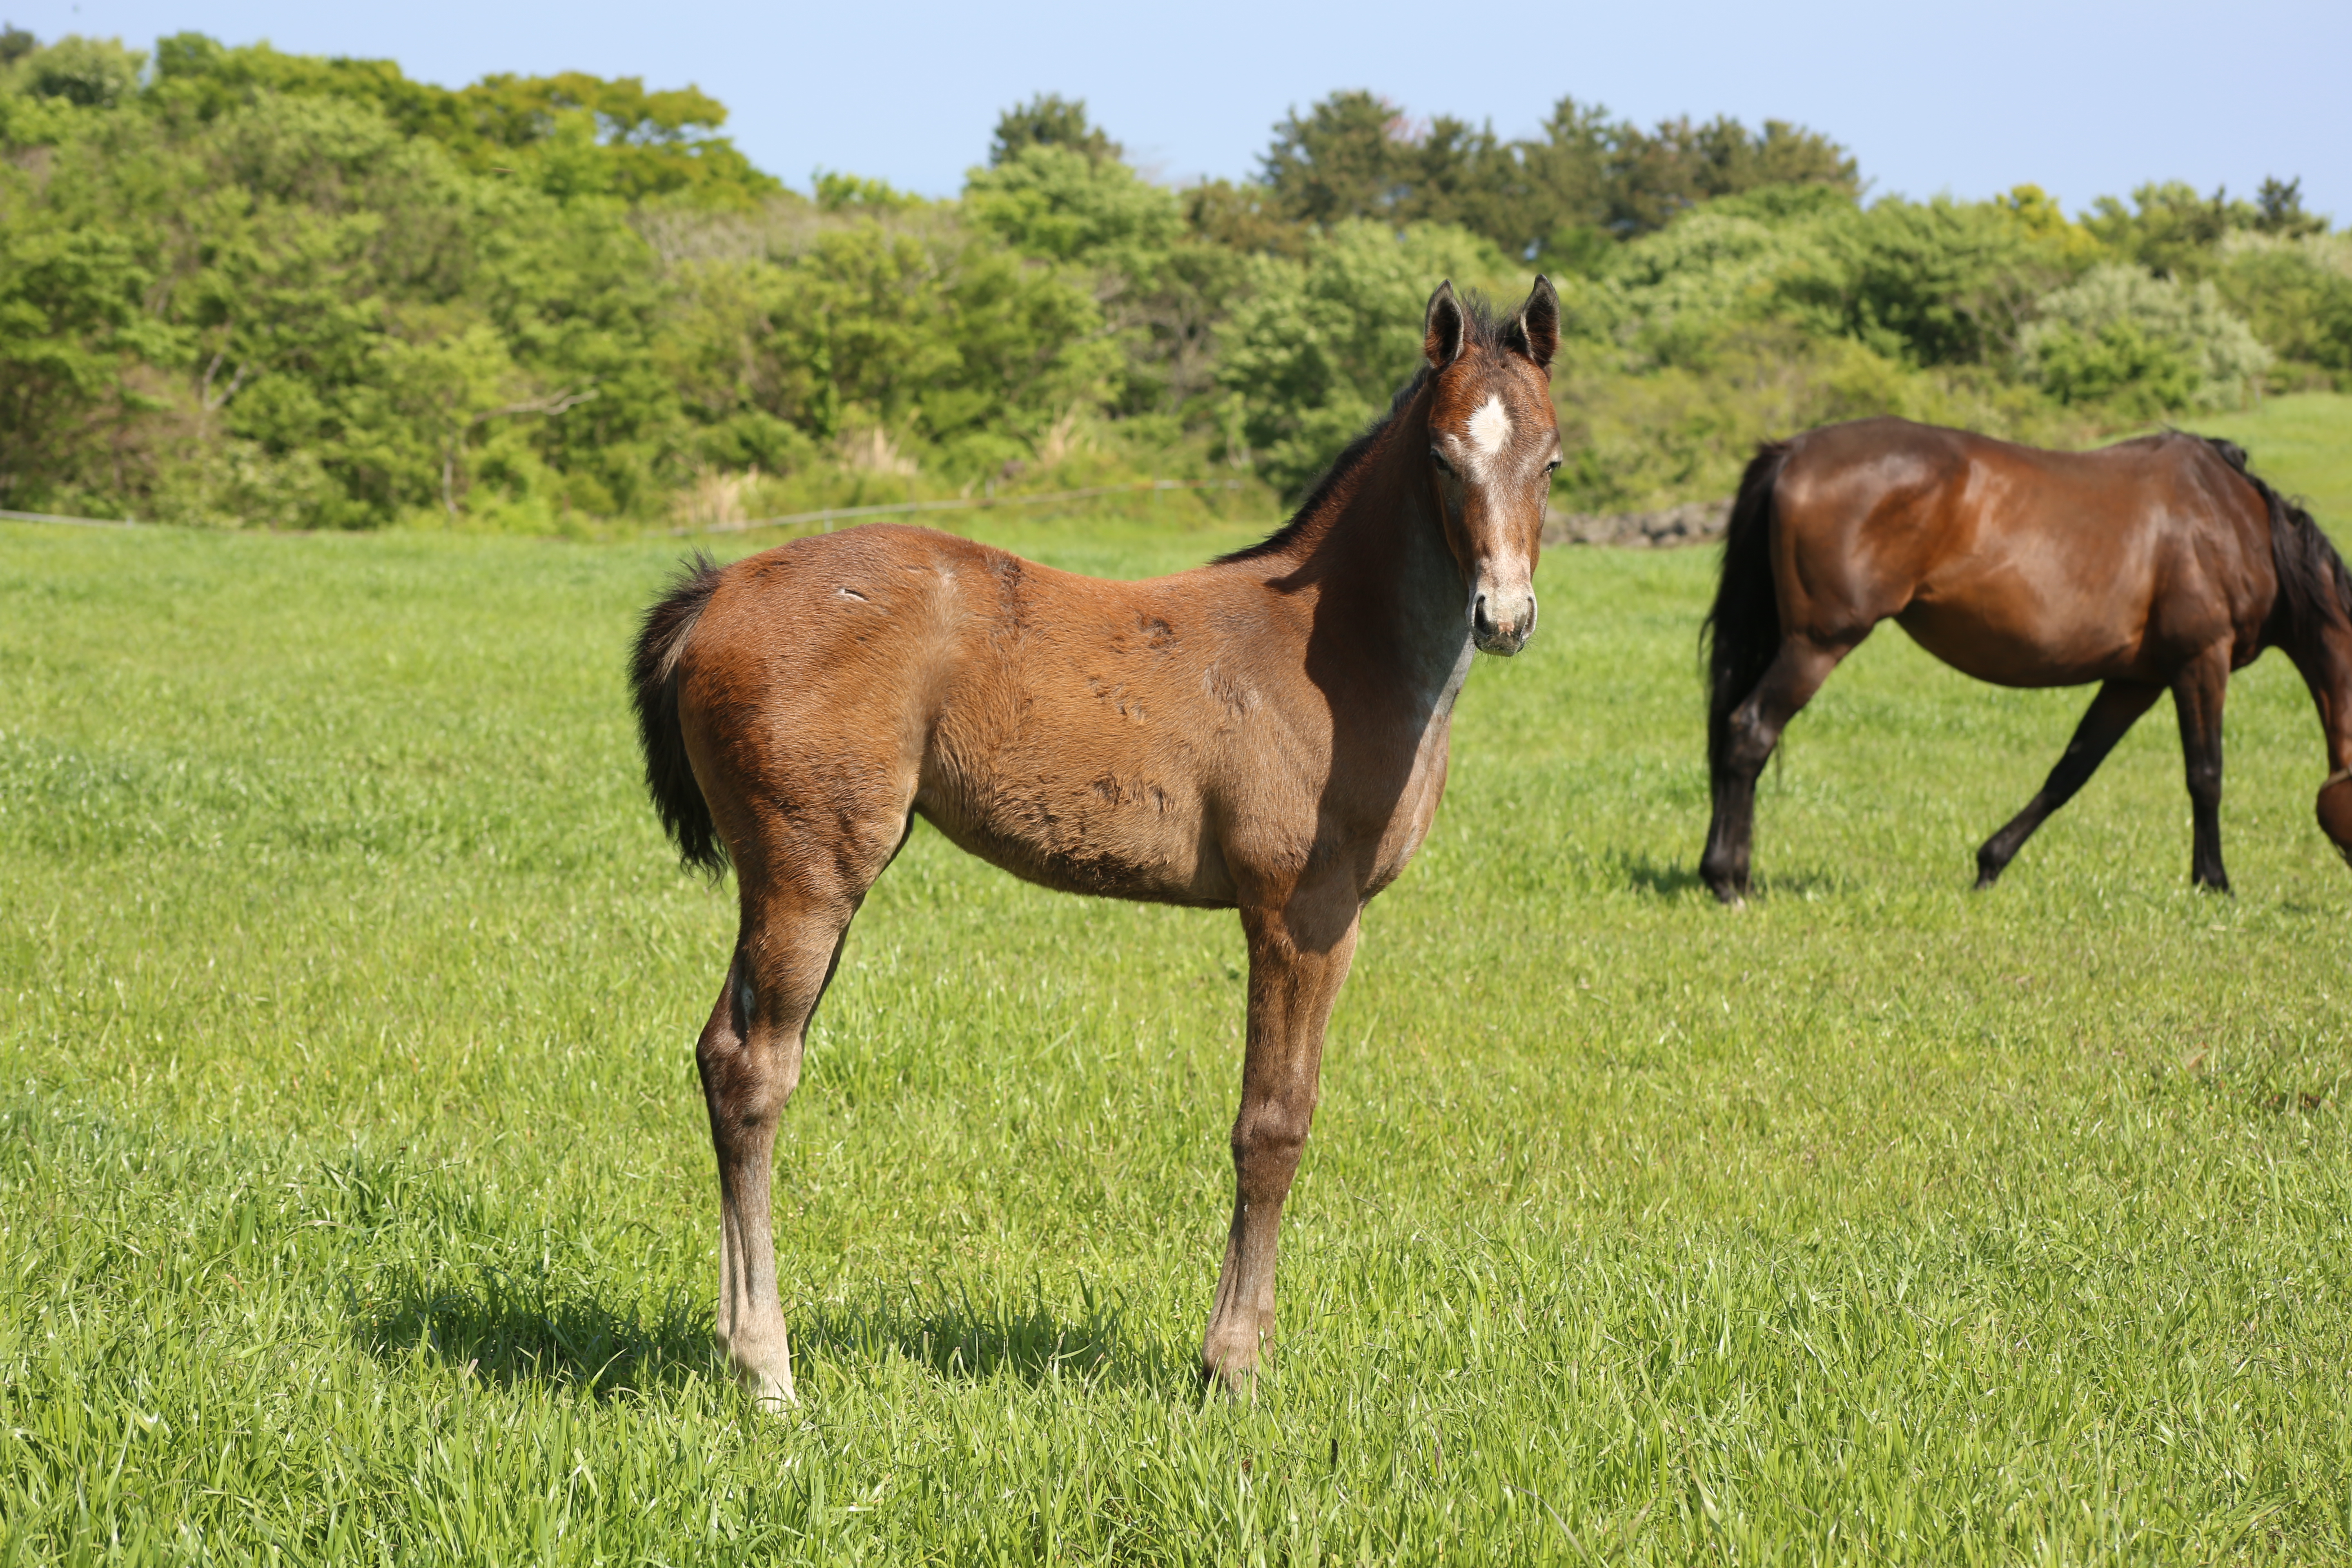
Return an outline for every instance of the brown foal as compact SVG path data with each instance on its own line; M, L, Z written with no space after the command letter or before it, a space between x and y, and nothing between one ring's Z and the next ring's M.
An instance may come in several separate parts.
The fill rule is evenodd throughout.
M2101 682L2098 693L2041 791L1978 851L1979 888L1990 886L2036 828L2076 793L2133 723L2168 689L2179 721L2193 820L2192 881L2226 892L2220 834L2222 713L2229 675L2273 646L2285 650L2316 703L2331 770L2316 801L2322 831L2352 861L2352 575L2307 513L2248 472L2242 450L2176 431L2083 453L2054 453L1888 417L1827 426L1761 449L1744 477L1727 537L1719 590L1708 621L1714 815L1700 871L1718 898L1737 903L1748 889L1755 780L1787 723L1879 621L1892 618L1938 658L1982 680L2022 688Z
M795 541L723 568L700 561L646 614L632 668L649 785L688 863L737 869L740 926L724 984L697 1047L719 1167L722 1210L718 1329L732 1363L760 1397L794 1397L771 1230L770 1171L777 1120L799 1079L804 1034L863 898L921 816L960 847L1024 878L1066 891L1239 910L1250 960L1234 1216L1202 1351L1206 1371L1238 1390L1252 1377L1274 1322L1276 1230L1315 1109L1325 1025L1349 965L1363 905L1402 871L1428 830L1445 781L1450 715L1475 652L1517 653L1536 624L1531 580L1559 440L1548 388L1559 300L1541 278L1519 311L1498 322L1441 285L1425 310L1425 364L1385 418L1347 451L1288 524L1260 545L1174 577L1120 584L1052 571L964 538L879 524Z

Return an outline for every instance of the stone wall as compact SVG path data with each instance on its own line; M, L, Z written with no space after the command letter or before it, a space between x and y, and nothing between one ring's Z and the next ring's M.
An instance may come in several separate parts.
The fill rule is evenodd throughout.
M1545 545L1577 543L1646 548L1681 546L1718 541L1727 528L1732 500L1692 502L1655 511L1601 514L1548 511L1543 534Z

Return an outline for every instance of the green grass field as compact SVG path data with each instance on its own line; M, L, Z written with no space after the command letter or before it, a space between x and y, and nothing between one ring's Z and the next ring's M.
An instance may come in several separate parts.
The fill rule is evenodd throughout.
M674 551L478 540L103 533L0 525L0 1563L2341 1562L2352 1553L2351 879L2309 817L2324 766L2310 703L2276 655L2233 683L2224 826L2235 900L2192 893L2178 742L2161 706L1988 896L1969 892L1974 847L2037 786L2086 698L1979 687L1883 632L1801 717L1760 802L1759 900L1729 912L1694 882L1706 805L1694 639L1713 553L1556 550L1543 563L1544 627L1525 657L1476 668L1458 715L1452 792L1419 862L1374 908L1330 1037L1322 1110L1286 1217L1282 1344L1254 1406L1203 1397L1193 1370L1227 1214L1244 978L1232 916L1091 902L1028 889L919 831L856 927L779 1147L779 1244L804 1405L781 1421L753 1412L712 1364L716 1187L690 1052L732 938L731 895L679 873L640 795L620 673L625 637ZM989 535L1053 563L1121 574L1172 569L1234 542L1232 531L1033 521ZM2284 485L2321 490L2242 433Z

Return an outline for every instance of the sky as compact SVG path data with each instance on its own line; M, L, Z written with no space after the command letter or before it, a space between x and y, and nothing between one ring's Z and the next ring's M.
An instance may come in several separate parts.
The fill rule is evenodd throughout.
M1384 0L1312 5L1200 0L1180 6L1050 4L750 5L716 0L684 8L581 0L562 5L423 0L352 7L280 0L0 0L0 13L46 39L73 31L145 46L181 29L297 52L393 58L413 77L455 87L493 71L640 76L652 89L696 84L730 107L730 132L755 163L803 189L816 169L854 172L933 196L952 194L984 153L998 111L1041 90L1078 98L1146 172L1170 183L1253 174L1278 118L1337 89L1370 88L1417 117L1448 112L1512 136L1531 134L1563 93L1644 124L1679 114L1796 121L1834 137L1856 154L1872 195L1982 197L2030 181L2075 210L2156 178L2250 195L2266 175L2301 178L2306 206L2352 226L2352 2L2243 0L2235 5L1991 1L1965 5L1836 0L1514 7L1474 14Z

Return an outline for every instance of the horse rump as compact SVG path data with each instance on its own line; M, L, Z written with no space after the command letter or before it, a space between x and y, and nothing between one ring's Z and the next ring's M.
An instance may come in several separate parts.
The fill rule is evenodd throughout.
M716 877L724 871L728 856L686 752L678 711L677 667L682 653L724 570L708 554L698 551L685 561L668 591L646 610L634 646L630 675L648 791L666 831L677 844L683 863Z

